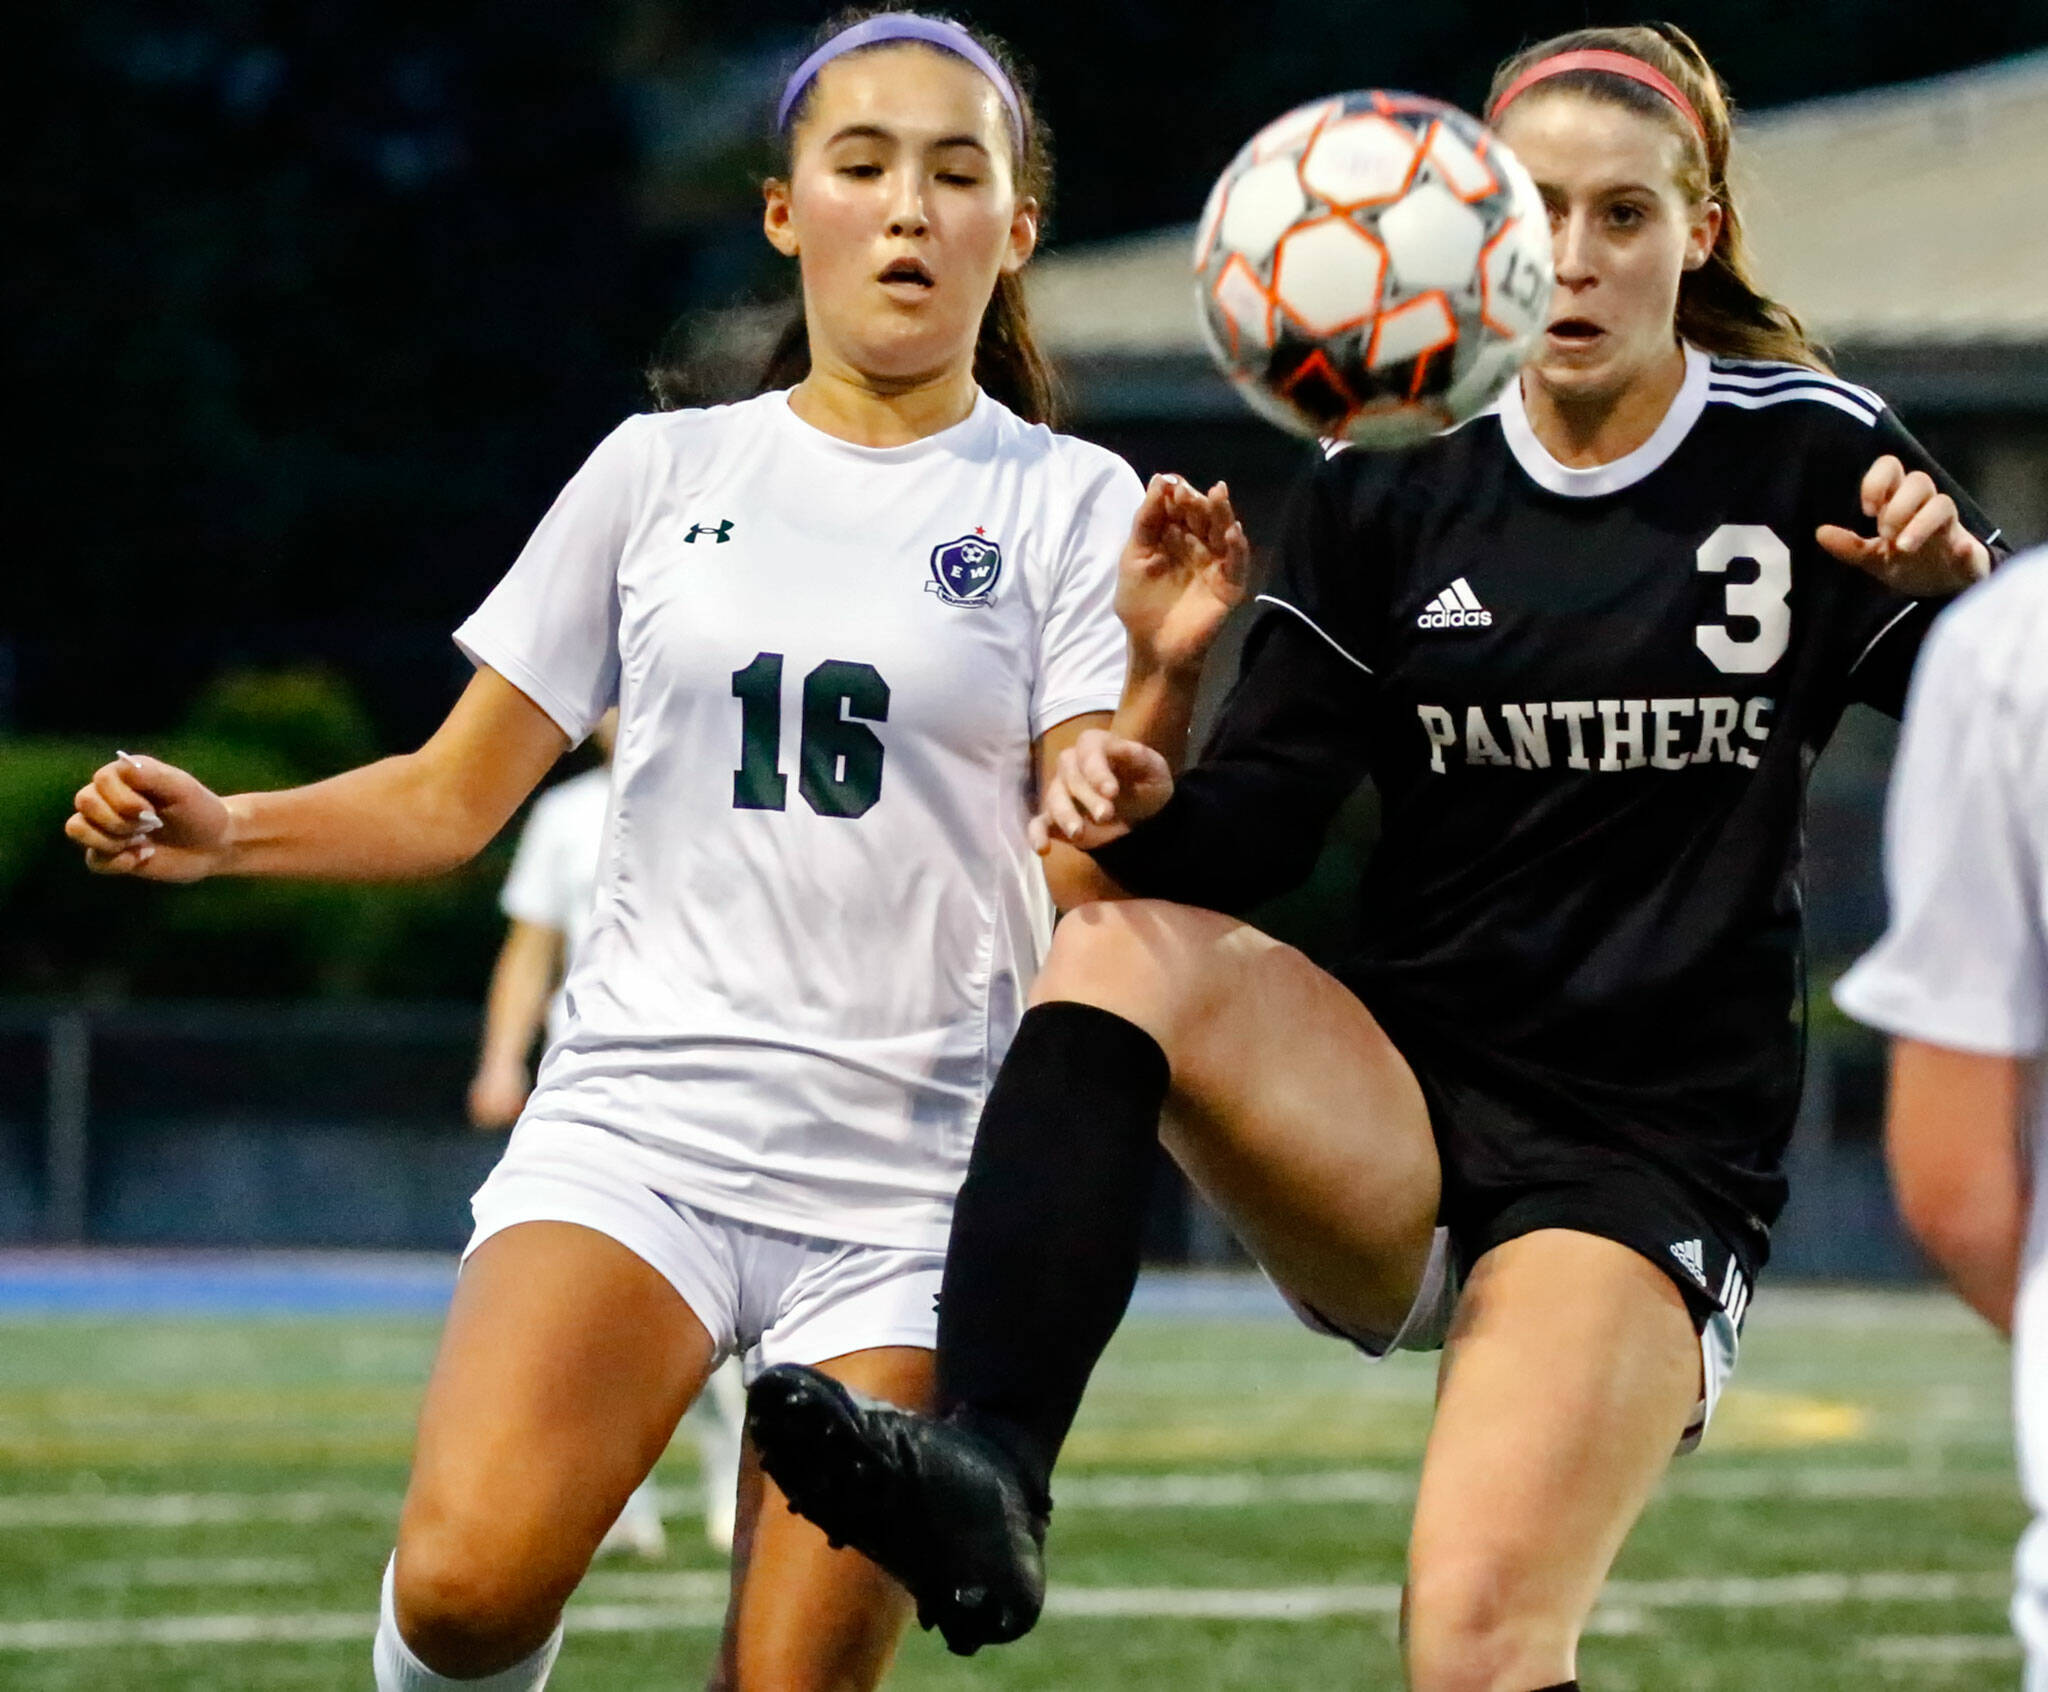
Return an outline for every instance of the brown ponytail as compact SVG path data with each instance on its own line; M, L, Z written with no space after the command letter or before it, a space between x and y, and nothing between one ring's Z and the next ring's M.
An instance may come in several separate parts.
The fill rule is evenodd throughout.
M1605 100L1666 123L1686 141L1686 160L1679 183L1688 194L1717 203L1723 211L1721 229L1706 264L1681 278L1676 315L1678 335L1706 351L1736 358L1779 360L1824 370L1830 367L1824 354L1793 311L1764 293L1753 278L1752 263L1728 177L1733 111L1724 85L1695 42L1674 24L1657 24L1582 29L1557 36L1516 53L1497 69L1486 105L1490 117L1502 93L1531 66L1559 53L1596 48L1626 54L1654 68L1684 92L1700 118L1705 141L1663 95L1626 77L1595 69L1568 70L1537 84L1538 91L1570 91Z
M1056 422L1058 395L1055 377L1032 332L1021 273L1000 275L981 322L974 359L974 378L984 390L1029 423ZM1033 106L1020 65L1005 44L977 27L961 24L1002 67L1018 94L1024 117L1023 157L1011 160L1019 196L1035 199L1040 209L1041 226L1050 213L1052 181L1051 138ZM759 392L794 386L810 369L808 334L800 300L776 340L756 387ZM820 28L811 45L815 47L866 18L895 8L857 7L841 11ZM779 175L787 177L791 163L790 136L805 116L809 92L791 114L788 129L777 138ZM923 16L944 16L920 6Z

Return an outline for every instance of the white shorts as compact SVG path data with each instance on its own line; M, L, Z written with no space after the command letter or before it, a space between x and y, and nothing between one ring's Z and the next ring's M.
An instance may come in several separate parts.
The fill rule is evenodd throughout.
M747 1378L776 1363L814 1364L852 1352L895 1345L931 1350L936 1338L936 1302L945 1258L941 1251L877 1246L784 1232L723 1217L664 1196L646 1183L644 1168L621 1168L616 1135L581 1123L522 1121L503 1157L471 1201L476 1225L463 1259L494 1235L521 1222L556 1221L583 1225L624 1245L668 1280L711 1336L719 1359L739 1355Z
M1393 1334L1356 1333L1339 1327L1276 1281L1274 1286L1304 1325L1317 1332L1346 1340L1375 1361L1400 1350L1429 1351L1443 1347L1465 1278L1447 1227L1438 1226L1434 1232L1430 1253L1413 1303ZM1702 1391L1676 1449L1682 1456L1698 1448L1737 1360L1739 1339L1737 1324L1723 1311L1715 1310L1699 1333Z

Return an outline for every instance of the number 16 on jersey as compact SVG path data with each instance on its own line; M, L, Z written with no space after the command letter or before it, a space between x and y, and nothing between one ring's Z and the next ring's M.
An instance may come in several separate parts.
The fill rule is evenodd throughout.
M859 818L880 798L885 752L884 744L867 723L887 721L891 691L879 672L865 663L834 659L818 664L803 680L798 789L805 802L821 817ZM764 651L732 676L732 694L741 701L741 762L733 777L733 804L740 809L782 811L787 808L787 778L779 769L784 655Z

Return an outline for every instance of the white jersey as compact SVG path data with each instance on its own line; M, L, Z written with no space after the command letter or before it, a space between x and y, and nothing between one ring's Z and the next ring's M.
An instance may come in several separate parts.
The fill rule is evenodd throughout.
M499 901L507 918L559 931L563 937L565 963L572 963L590 921L603 840L610 784L608 768L597 768L560 783L540 795L526 821ZM548 1010L548 1035L551 1042L564 1032L566 1021L566 982L553 993Z
M803 1234L890 1246L942 1246L981 1105L1050 937L1051 901L1028 839L1033 738L1076 714L1114 709L1124 676L1124 636L1113 609L1116 564L1143 491L1129 467L1109 452L1025 423L985 394L962 424L904 447L862 448L812 429L775 392L734 406L632 417L603 442L550 510L509 574L456 636L472 659L501 673L579 741L616 698L621 713L595 907L566 982L569 1024L544 1061L525 1115L607 1129L657 1189L708 1211Z
M1967 1052L2040 1059L2048 1050L2048 661L2048 549L2007 564L1938 620L1918 663L1887 811L1887 869L1891 922L1883 939L1838 985L1835 998L1848 1013L1889 1033ZM2048 1659L2048 1420L2048 1193L2035 1183L2014 1323L2017 1428L2022 1482L2037 1519L2021 1554L2019 1620L2038 1663ZM2048 1096L2037 1061L2028 1109L2027 1154L2034 1170L2048 1169Z

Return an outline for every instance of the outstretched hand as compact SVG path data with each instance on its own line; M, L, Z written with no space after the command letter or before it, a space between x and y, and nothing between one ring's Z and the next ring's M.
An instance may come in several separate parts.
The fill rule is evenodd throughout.
M1117 736L1107 729L1087 729L1060 755L1029 828L1032 845L1043 856L1057 839L1088 851L1121 837L1165 806L1175 786L1170 765L1159 752L1141 742Z
M1134 661L1170 671L1196 670L1229 612L1245 598L1250 549L1244 530L1233 511L1226 483L1218 482L1205 495L1174 475L1155 475L1149 483L1120 563L1116 608L1131 638Z
M1839 525L1823 525L1815 532L1818 543L1835 558L1863 569L1896 592L1917 597L1954 593L1980 579L1990 571L1989 549L1963 525L1956 504L1923 470L1906 471L1898 456L1887 454L1875 460L1861 483L1861 510L1877 524L1875 536L1861 536Z
M94 773L93 779L74 796L74 813L65 824L66 835L85 849L86 868L94 872L165 882L195 882L219 868L228 842L231 817L223 800L185 771L154 758L123 753Z

